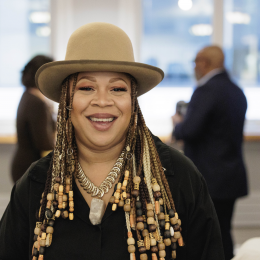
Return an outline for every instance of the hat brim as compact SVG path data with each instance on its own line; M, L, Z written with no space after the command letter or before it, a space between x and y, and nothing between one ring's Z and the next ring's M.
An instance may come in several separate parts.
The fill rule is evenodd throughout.
M163 80L164 74L162 70L156 67L149 65L141 63L135 62L115 61L105 60L66 60L64 61L58 61L47 63L40 67L35 76L36 80L36 85L45 96L50 99L56 102L59 102L61 93L61 86L64 79L68 76L77 72L90 71L97 71L118 72L127 73L133 76L137 81L138 86L138 90L137 95L139 96L147 92L157 85Z

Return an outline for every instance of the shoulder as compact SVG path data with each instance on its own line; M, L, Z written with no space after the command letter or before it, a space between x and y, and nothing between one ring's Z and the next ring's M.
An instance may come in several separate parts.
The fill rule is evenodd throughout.
M47 156L40 159L41 160L36 161L33 163L31 165L22 177L17 181L16 186L16 190L18 193L24 191L22 190L27 189L27 186L31 185L31 182L35 182L43 184L45 184L47 177L47 171L48 171L52 156L53 151L47 155Z
M163 167L165 168L165 172L166 176L173 176L179 180L183 179L183 181L185 181L189 179L193 182L200 182L202 177L202 176L192 161L182 153L179 151L163 143L158 137L154 136L153 137L154 141Z

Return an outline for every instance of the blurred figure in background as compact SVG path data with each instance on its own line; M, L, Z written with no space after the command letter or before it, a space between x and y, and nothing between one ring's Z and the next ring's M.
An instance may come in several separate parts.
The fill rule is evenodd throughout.
M53 59L39 54L29 61L22 72L22 83L26 88L23 94L18 107L16 123L17 131L17 148L12 162L11 173L13 182L16 182L24 173L31 164L33 162L41 158L43 152L53 149L54 145L55 123L52 117L51 108L47 100L35 85L35 74L39 67L46 63L53 61Z
M247 185L246 172L243 160L242 151L243 129L247 104L246 98L241 89L232 82L224 68L224 55L220 47L214 46L208 46L201 50L197 55L195 61L195 74L198 81L198 85L191 98L185 117L180 116L177 112L172 118L175 128L173 134L177 140L179 139L184 140L184 152L195 164L206 180L219 220L221 229L226 260L230 260L233 256L233 244L231 234L231 221L235 202L237 198L247 195Z

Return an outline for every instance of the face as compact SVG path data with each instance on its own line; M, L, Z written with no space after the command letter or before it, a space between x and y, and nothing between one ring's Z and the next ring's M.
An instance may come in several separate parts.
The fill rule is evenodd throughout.
M103 72L81 72L78 76L74 94L71 114L71 118L75 131L76 141L94 150L105 150L124 142L131 116L131 82L129 77L125 73ZM70 88L72 90L73 80L70 81Z
M207 70L207 60L204 56L203 53L199 52L196 57L194 63L195 61L194 73L195 71L195 76L197 80L201 79L205 74L206 76Z

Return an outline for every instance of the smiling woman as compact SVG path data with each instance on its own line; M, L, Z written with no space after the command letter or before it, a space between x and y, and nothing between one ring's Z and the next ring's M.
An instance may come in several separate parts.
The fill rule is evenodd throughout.
M44 95L59 103L57 122L57 141L53 152L46 157L32 164L20 180L14 186L10 202L2 218L0 228L0 259L84 259L96 259L117 260L122 259L161 260L175 259L177 254L180 260L188 259L199 260L224 260L218 221L204 179L192 163L180 153L164 144L150 132L146 125L139 106L137 97L145 93L157 85L163 78L163 72L158 68L145 64L135 62L131 43L127 35L119 28L113 25L104 23L92 23L81 27L73 33L69 41L65 61L52 62L44 65L36 72L36 84Z

